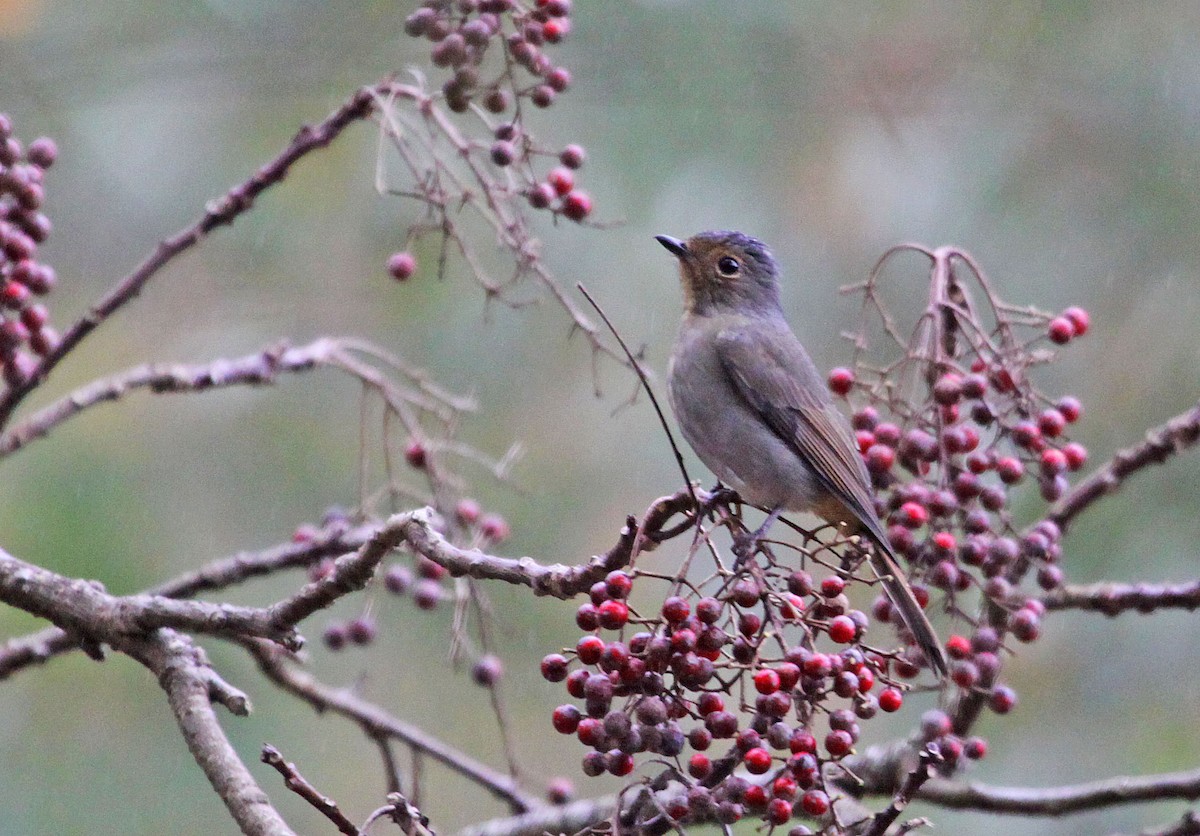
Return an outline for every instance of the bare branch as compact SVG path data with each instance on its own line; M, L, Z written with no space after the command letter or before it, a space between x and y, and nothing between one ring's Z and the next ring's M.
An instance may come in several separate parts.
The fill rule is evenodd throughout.
M262 762L274 768L284 779L284 785L307 802L336 826L339 832L352 836L361 836L361 831L342 812L335 801L319 792L311 783L300 774L294 763L285 761L278 749L268 744L263 747L261 758Z
M1200 402L1189 410L1148 431L1143 442L1118 452L1111 460L1074 487L1060 502L1048 518L1065 531L1076 517L1100 498L1119 489L1126 478L1149 465L1161 463L1195 444L1200 437Z
M921 789L920 799L949 808L1031 816L1056 816L1105 808L1123 804L1171 799L1195 800L1200 798L1200 769L1144 776L1114 777L1088 783L1049 788L997 787L973 783L962 783L941 779L932 779Z
M139 661L157 676L190 751L243 833L258 836L284 836L292 833L228 741L212 708L212 701L220 702L235 713L242 715L249 712L249 704L244 695L224 682L211 667L202 650L194 645L189 638L170 630L159 630L147 636L129 636L118 640L114 646Z
M659 532L670 517L693 507L690 492L682 492L656 500L647 510L640 526L631 517L622 529L618 543L603 555L595 556L587 564L580 566L557 564L544 565L529 557L507 558L488 555L476 549L465 550L451 544L432 527L427 511L413 512L411 519L405 526L404 539L413 550L448 569L452 575L497 580L531 587L536 594L568 599L586 590L610 571L627 566L636 550L646 550L653 545L652 537Z
M1066 610L1070 609L1100 612L1111 617L1130 610L1146 614L1163 609L1184 609L1192 611L1200 607L1200 580L1177 584L1129 584L1109 582L1077 586L1065 586L1044 595L1041 599L1047 610Z
M198 243L217 227L229 224L251 207L259 194L283 180L293 164L311 152L329 145L348 125L370 116L377 86L367 86L359 89L335 111L320 123L303 127L284 150L245 181L229 190L224 196L209 203L203 215L191 225L165 240L131 273L122 279L83 316L67 328L55 348L39 361L29 377L0 396L0 428L6 425L15 407L47 377L54 367L96 328L141 292L150 279L179 255Z
M286 691L306 701L318 712L332 711L357 723L370 739L393 738L433 758L454 771L466 777L506 802L516 811L528 811L538 803L526 796L509 776L492 769L416 727L394 717L378 706L345 689L337 689L322 683L307 672L299 670L285 662L284 653L273 646L260 641L250 640L243 643L254 656L265 675Z
M582 800L559 806L543 806L522 815L485 822L460 831L459 836L542 836L546 833L576 833L598 823L611 819L616 811L618 800L616 796L606 796L601 798Z
M943 760L932 743L919 752L919 764L911 771L887 808L877 813L872 817L870 825L864 832L864 836L883 836L920 790L933 776L936 765Z

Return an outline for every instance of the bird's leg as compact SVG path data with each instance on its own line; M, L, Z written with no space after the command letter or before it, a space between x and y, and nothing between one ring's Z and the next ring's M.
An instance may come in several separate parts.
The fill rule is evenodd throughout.
M752 533L743 531L734 535L733 551L739 566L756 551L759 541L763 539L770 528L783 512L784 508L780 505L771 509L761 526Z

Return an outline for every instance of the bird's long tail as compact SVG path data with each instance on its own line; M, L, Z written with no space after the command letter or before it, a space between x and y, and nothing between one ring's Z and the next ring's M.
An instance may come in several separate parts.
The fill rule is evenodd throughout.
M874 547L871 551L870 558L874 570L883 584L888 596L901 615L903 622L914 635L918 645L939 677L945 677L948 672L948 661L944 649L924 611L918 603L912 590L888 543L868 529L864 532L873 541Z

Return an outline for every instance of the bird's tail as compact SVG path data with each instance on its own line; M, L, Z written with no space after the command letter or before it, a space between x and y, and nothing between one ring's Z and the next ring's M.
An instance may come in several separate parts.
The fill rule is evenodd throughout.
M939 677L945 677L948 672L948 660L944 649L924 611L918 602L889 544L868 528L864 531L874 544L870 557L873 568L883 584L888 596L901 615L903 622L913 634L918 645Z

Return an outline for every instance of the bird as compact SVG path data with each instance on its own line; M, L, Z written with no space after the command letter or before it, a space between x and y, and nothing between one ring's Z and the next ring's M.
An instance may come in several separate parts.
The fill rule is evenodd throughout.
M778 267L769 249L760 241L737 231L701 232L685 241L662 234L655 239L677 259L685 308L668 367L668 396L682 434L704 464L744 501L768 510L768 517L753 536L755 543L784 511L811 512L871 541L868 556L874 571L934 671L943 678L949 668L945 651L906 578L877 513L868 474L845 415L837 408L820 373L785 319L780 300Z

